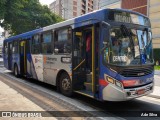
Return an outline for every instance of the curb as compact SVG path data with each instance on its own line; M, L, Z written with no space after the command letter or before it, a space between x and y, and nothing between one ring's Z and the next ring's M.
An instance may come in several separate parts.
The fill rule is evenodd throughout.
M154 95L147 95L148 97L157 98L155 99L160 99L160 96Z

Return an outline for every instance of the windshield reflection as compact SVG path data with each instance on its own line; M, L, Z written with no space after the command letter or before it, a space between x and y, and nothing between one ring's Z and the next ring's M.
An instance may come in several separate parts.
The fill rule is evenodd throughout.
M146 30L145 30L127 29L127 32L120 28L112 28L111 31L111 41L109 55L109 63L115 64L118 65L126 65L145 64L149 64L153 63L152 50L151 33ZM105 61L108 62L108 60Z

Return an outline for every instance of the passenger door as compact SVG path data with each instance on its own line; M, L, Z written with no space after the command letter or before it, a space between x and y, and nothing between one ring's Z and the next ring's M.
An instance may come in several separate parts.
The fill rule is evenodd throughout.
M11 70L12 70L12 42L8 43L8 69Z
M26 41L20 41L20 71L21 75L26 75L27 71L27 62L26 49Z
M85 94L87 96L94 97L98 89L98 72L96 71L98 67L98 44L99 32L97 32L95 31L99 29L99 25L97 23L96 25L92 25L85 27L78 28L74 30L74 38L73 45L74 43L73 50L73 83L74 89L77 92L81 94Z

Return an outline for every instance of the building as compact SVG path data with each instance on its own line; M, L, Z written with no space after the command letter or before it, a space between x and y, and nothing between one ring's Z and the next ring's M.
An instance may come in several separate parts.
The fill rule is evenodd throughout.
M98 10L99 8L99 0L93 0L93 10Z
M69 19L75 17L76 17L77 9L75 6L77 6L77 1L75 0L71 1L73 0L57 0L55 1L49 5L50 10L54 13L64 18L65 19Z
M151 21L152 28L153 42L153 48L158 49L160 50L160 0L149 0L148 5L148 15ZM160 53L160 51L158 52ZM158 55L160 56L160 54Z
M62 9L61 4L61 0L57 0L53 2L49 5L50 10L54 13L58 15L62 15L61 7Z
M131 10L139 12L145 15L147 15L147 0L99 0L99 7L100 9L107 8L122 8Z
M148 4L148 0L122 0L121 4L121 8L132 10L138 12L139 12L147 16L148 14L147 6Z
M121 0L99 0L98 7L99 5L99 9L109 8L113 9L114 8L121 8Z
M72 18L88 13L93 11L94 10L98 9L98 1L96 0L57 0L55 1L49 5L50 10L54 13L58 15L59 15L65 19L69 19Z
M77 16L79 16L93 11L94 10L93 5L95 4L93 4L95 0L77 0ZM96 2L95 1L95 3L96 3Z

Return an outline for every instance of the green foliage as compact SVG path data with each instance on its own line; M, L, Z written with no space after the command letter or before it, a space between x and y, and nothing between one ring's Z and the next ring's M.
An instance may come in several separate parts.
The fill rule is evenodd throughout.
M154 66L154 70L160 70L160 66Z
M0 19L1 21L4 17L5 13L5 6L6 0L0 0Z
M0 25L5 28L4 29L13 31L12 32L11 35L16 35L22 33L35 29L39 28L56 23L64 20L60 17L51 12L47 6L42 6L39 2L39 0L1 0L0 2L0 6L4 9L0 10L3 12L1 13L0 14L0 20L4 20L3 21Z

